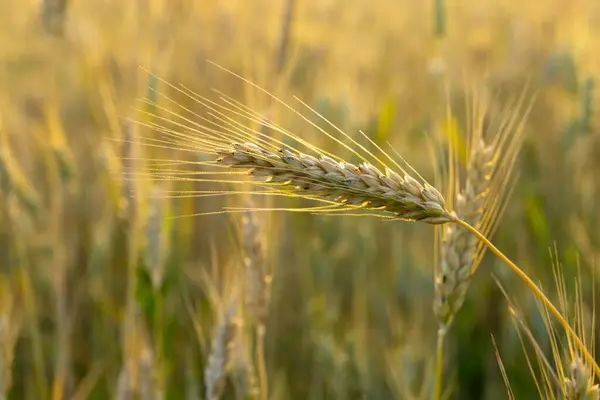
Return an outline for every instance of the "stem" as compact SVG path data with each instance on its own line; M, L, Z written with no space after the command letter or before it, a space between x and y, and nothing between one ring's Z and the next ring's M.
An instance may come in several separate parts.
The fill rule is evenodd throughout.
M438 331L437 340L436 360L435 377L434 389L433 400L439 400L441 395L441 391L443 371L443 349L446 332L444 328L440 327Z
M268 400L268 387L266 366L264 346L265 328L264 324L260 323L257 327L257 336L256 353L258 368L259 375L260 397L261 400Z
M529 276L509 259L498 249L482 234L475 228L466 222L460 219L455 219L454 222L463 227L478 238L481 242L493 252L496 257L510 268L527 286L531 290L535 296L556 319L566 332L569 337L575 342L576 346L584 357L586 361L593 369L596 377L600 379L600 368L592 355L588 350L583 342L558 310L538 287L529 277Z

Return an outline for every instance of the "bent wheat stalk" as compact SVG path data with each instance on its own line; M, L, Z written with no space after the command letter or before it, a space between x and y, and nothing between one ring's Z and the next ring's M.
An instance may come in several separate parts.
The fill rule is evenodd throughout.
M574 342L574 346L579 350L587 362L592 368L596 377L600 378L600 369L593 356L584 343L560 312L552 303L536 284L530 279L528 275L509 259L484 236L476 229L467 223L457 218L454 222L462 226L475 236L502 262L511 269L512 272L520 278L542 304L547 311L554 317L566 332L569 338Z
M150 118L140 124L160 133L161 138L144 138L142 144L148 147L215 157L208 161L183 161L173 159L172 154L162 158L146 158L147 172L132 172L133 176L144 176L152 180L174 180L232 185L253 185L265 190L182 190L170 192L175 197L222 196L251 193L255 195L278 196L305 199L325 203L322 207L280 208L275 210L341 214L353 211L371 211L371 215L383 218L425 222L431 224L453 223L463 227L476 237L520 278L558 321L600 379L600 369L582 341L556 308L530 278L488 240L484 234L450 210L440 192L423 179L407 164L406 171L367 136L362 134L384 157L392 162L400 171L393 171L377 156L304 103L301 103L344 137L343 142L272 94L242 77L215 64L219 68L233 75L301 118L330 139L350 152L361 161L358 165L346 161L310 143L299 135L290 132L234 99L219 92L221 103L199 95L182 86L177 86L156 77L175 92L183 95L208 110L205 116L200 115L155 89L159 99L175 106L175 110L149 101L154 111L140 110ZM287 142L277 139L274 135L281 135L303 146L316 155L311 155L298 151ZM190 171L189 166L213 167L213 170ZM262 179L257 183L238 178L244 175ZM218 212L246 212L248 208L238 209L226 209ZM258 125L273 133L269 135L258 129L252 129L252 125ZM223 171L224 166L236 171ZM371 160L383 168L377 168ZM167 116L157 114L164 112Z

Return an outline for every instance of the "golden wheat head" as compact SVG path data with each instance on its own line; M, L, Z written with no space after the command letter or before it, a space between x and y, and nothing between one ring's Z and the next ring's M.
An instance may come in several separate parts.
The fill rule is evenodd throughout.
M156 91L158 98L166 101L170 107L162 106L156 101L144 101L154 111L141 110L147 120L136 122L158 133L158 136L141 138L139 144L156 149L167 149L170 157L162 158L144 157L145 166L141 170L127 171L130 176L143 176L155 181L164 180L220 184L221 190L179 190L168 193L172 197L206 197L245 194L292 197L311 200L325 205L316 207L301 207L285 210L326 213L359 212L367 210L380 217L438 224L454 221L455 215L446 208L444 196L421 177L406 162L404 168L361 131L362 136L378 151L377 155L338 128L304 103L300 102L339 133L339 139L272 94L239 76L233 74L308 123L338 145L351 152L357 162L349 162L316 146L241 103L219 92L219 102L199 95L180 85L177 86L161 80L168 88L206 109L205 115L195 112L163 93ZM203 161L173 160L173 153L192 153ZM231 188L237 185L250 185L254 190ZM292 146L289 141L297 143L304 151ZM222 212L243 211L230 208ZM251 182L246 177L255 178Z

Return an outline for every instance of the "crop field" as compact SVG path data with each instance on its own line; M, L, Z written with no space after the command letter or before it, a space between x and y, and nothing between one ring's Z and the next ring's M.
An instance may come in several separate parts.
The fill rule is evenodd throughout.
M219 0L0 0L0 400L161 399L350 400L439 399L600 399L595 293L600 287L600 144L598 79L600 75L600 3L595 1L435 0Z

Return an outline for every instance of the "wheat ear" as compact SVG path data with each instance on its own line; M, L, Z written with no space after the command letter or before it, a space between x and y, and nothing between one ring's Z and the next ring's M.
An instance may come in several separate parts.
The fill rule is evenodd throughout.
M468 133L465 151L467 155L464 178L461 182L458 161L461 148L455 140L449 140L448 191L450 196L456 196L455 208L457 215L487 237L493 232L502 213L502 205L506 204L511 191L506 188L514 180L513 175L514 164L522 144L525 118L529 111L521 112L525 92L496 120L488 115L486 100L474 91L467 98L467 116L466 120ZM439 399L441 392L443 357L443 346L447 330L463 304L472 276L480 264L486 249L476 237L457 224L444 225L438 264L434 284L434 311L439 323L436 362L436 379L434 389L434 399ZM447 119L452 120L452 115L449 109Z
M256 336L255 347L255 354L258 373L260 392L260 398L264 400L268 399L268 381L265 358L265 351L264 347L270 294L271 275L267 270L266 265L264 243L261 236L261 230L254 214L246 211L242 218L242 239L244 250L245 278L245 291L244 295L246 315L250 322L249 326L255 329Z
M263 178L266 183L277 185L302 193L306 198L316 198L329 199L334 206L354 206L358 208L380 210L391 214L400 219L426 222L432 224L439 224L451 221L453 217L445 208L444 198L436 189L426 183L421 183L407 174L402 176L388 168L384 174L374 166L366 162L357 166L344 161L337 161L330 157L323 155L316 157L284 148L276 152L255 143L232 143L230 149L217 150L219 163L230 167L247 169L249 174L257 178Z
M222 315L222 319L216 331L216 334L212 342L212 346L204 376L205 377L206 395L206 400L215 400L220 399L223 394L225 387L226 379L231 368L232 350L238 329L239 322L236 317L237 313L236 303L232 302Z
M433 308L439 323L436 352L436 365L434 391L433 400L440 399L443 374L443 352L445 337L452 321L463 304L476 263L482 254L477 254L479 240L456 224L448 224L443 227L445 231L442 239L439 269L436 274ZM489 182L493 168L493 148L480 141L473 153L467 168L467 176L465 190L457 195L456 212L471 224L481 230L481 225L485 202L489 189Z
M241 219L242 227L241 229L244 254L245 278L244 303L245 301L245 314L252 324L265 325L268 313L268 309L270 297L270 290L271 276L266 267L264 241L262 240L261 229L255 215L248 210Z
M434 312L440 324L440 329L446 330L454 317L463 304L473 270L474 261L477 257L478 239L465 230L454 224L445 225L445 233L441 249L440 268L435 280ZM468 174L465 191L457 195L456 211L465 221L481 229L481 225L484 207L489 189L489 183L493 168L493 148L481 141L473 153L470 164L467 168Z

